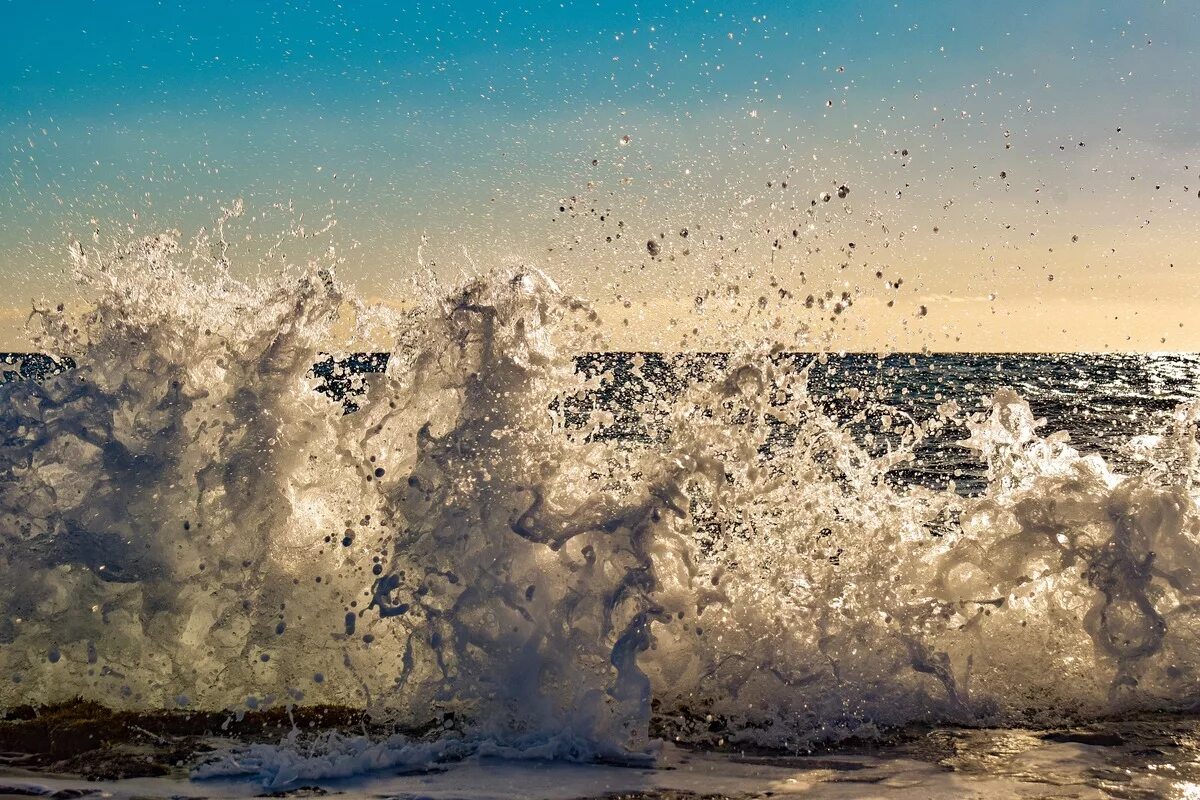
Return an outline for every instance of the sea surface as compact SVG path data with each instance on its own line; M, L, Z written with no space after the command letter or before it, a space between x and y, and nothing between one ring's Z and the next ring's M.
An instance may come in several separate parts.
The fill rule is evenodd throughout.
M979 354L975 353L808 354L791 352L774 358L809 368L808 392L822 412L850 427L860 441L869 432L881 437L881 419L899 413L918 419L936 418L938 407L951 399L966 411L982 411L997 390L1011 388L1026 400L1046 432L1064 432L1077 449L1100 455L1117 467L1132 468L1137 437L1168 429L1173 410L1200 397L1200 354L1062 353ZM647 437L647 416L657 417L656 409L634 408L640 399L660 396L646 387L691 382L719 372L729 357L723 354L608 353L579 356L578 369L589 376L611 371L612 379L602 390L586 395L582 407L609 410L616 418L606 435L633 440ZM892 471L895 479L944 489L953 480L960 491L977 492L985 488L985 465L957 442L965 431L946 426L916 446L912 463ZM643 366L635 371L632 360L640 355Z
M396 346L373 354L330 343L343 291L323 275L267 289L219 287L149 303L157 288L102 297L84 335L65 323L44 356L5 355L0 395L0 736L0 796L224 797L282 793L385 797L1200 797L1200 447L1200 356L1177 354L817 354L748 347L740 352L674 355L595 351L586 309L534 274L481 280L383 322Z

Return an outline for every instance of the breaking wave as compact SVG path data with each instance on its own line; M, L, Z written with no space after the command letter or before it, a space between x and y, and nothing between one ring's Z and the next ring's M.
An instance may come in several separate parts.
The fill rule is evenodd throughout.
M654 434L634 443L598 435L613 419L583 401L613 377L577 372L574 354L604 348L604 321L535 270L496 274L435 290L403 310L365 304L321 268L253 284L179 266L173 238L138 241L120 260L97 264L79 252L80 270L98 297L85 313L43 311L41 347L76 357L77 370L0 387L0 707L84 697L122 708L241 708L318 702L362 707L404 732L382 742L337 731L312 742L238 749L200 768L199 775L256 773L272 784L475 753L582 758L644 759L661 739L704 745L727 741L793 749L917 722L1044 724L1123 711L1192 708L1200 697L1200 511L1197 507L1197 406L1178 408L1171 431L1136 438L1137 474L1116 474L1099 455L1076 452L1061 434L1043 435L1029 406L1012 390L995 393L985 413L965 414L951 401L926 420L875 404L867 409L882 432L865 438L824 412L807 391L808 362L759 345L731 353L699 380L649 387L633 408L657 409ZM927 435L952 427L987 466L987 490L973 497L888 480ZM388 341L392 356L351 415L311 390L320 354L367 336Z

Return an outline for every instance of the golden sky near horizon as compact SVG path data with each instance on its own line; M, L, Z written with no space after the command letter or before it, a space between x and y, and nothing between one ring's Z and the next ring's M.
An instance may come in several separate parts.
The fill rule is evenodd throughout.
M965 4L866 1L856 6L817 2L719 11L684 3L529 9L517 18L435 4L405 19L366 7L261 20L253 15L178 43L189 20L165 6L130 28L120 14L63 25L53 9L26 12L28 37L0 57L11 79L0 87L0 140L9 154L9 181L0 188L0 351L29 346L22 325L32 302L86 304L89 292L72 283L67 248L73 238L100 253L175 228L187 253L237 200L246 213L226 226L234 274L258 277L312 261L337 265L340 278L363 296L402 303L413 276L427 270L449 285L460 275L533 266L606 312L614 347L669 350L705 342L718 347L755 332L713 322L718 313L695 299L737 285L743 299L764 297L780 337L807 329L806 345L851 350L1200 350L1200 29L1200 6L1177 2ZM67 39L73 49L38 48L39 33ZM829 309L845 295L851 306L835 315Z
M828 314L806 310L790 314L758 314L748 326L745 310L714 310L697 315L694 302L665 298L644 298L628 307L614 302L595 304L613 349L675 351L725 349L749 342L770 339L793 349L862 352L891 352L895 351L972 352L1193 352L1200 351L1200 319L1194 327L1182 322L1195 312L1195 301L1170 299L1147 303L1095 299L1005 302L1002 298L929 296L913 309L891 306L876 297L860 298L833 320ZM28 310L0 309L0 352L30 350L30 340L24 328ZM354 344L387 350L387 340Z

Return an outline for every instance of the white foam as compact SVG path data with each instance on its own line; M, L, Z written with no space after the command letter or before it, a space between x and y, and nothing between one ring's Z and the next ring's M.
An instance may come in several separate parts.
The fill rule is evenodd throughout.
M533 271L474 280L401 315L377 312L396 340L395 355L360 413L344 418L312 392L306 369L336 334L348 292L320 269L252 287L222 275L206 282L177 264L171 239L142 242L127 266L99 269L100 297L85 317L47 316L53 350L77 352L80 368L45 384L7 384L0 413L13 437L0 452L0 624L0 706L82 696L125 707L258 708L299 701L355 705L399 726L440 726L421 743L329 737L303 758L252 749L205 769L255 773L270 784L417 763L487 747L559 757L629 759L652 751L652 703L669 739L795 747L919 721L1011 722L1192 705L1199 696L1196 410L1180 409L1176 430L1138 444L1147 469L1129 477L1039 431L1029 406L1011 391L996 395L987 414L967 420L950 404L933 421L908 421L893 411L891 451L872 456L842 424L820 412L806 393L806 374L758 347L732 354L724 374L673 396L660 443L632 448L569 431L557 398L586 388L570 357L602 342L603 329L588 308ZM885 476L933 426L961 424L988 467L989 491L981 498L890 485ZM796 435L760 455L780 420ZM928 532L955 519L944 538Z

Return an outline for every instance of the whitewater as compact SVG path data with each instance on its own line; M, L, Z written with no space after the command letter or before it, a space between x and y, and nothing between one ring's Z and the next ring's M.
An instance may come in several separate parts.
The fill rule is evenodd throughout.
M191 268L175 237L142 238L105 260L75 246L76 268L95 299L84 309L40 309L38 349L72 356L74 370L0 385L0 709L37 707L79 699L127 713L245 713L326 706L362 710L370 725L291 730L273 741L225 740L184 766L205 797L253 786L281 789L346 779L386 780L379 792L501 797L495 775L548 775L544 796L583 796L578 770L605 770L616 791L751 792L797 780L790 754L882 740L906 730L1054 729L1173 714L1185 731L1200 699L1200 460L1195 433L1200 405L1180 404L1162 428L1131 435L1121 470L1044 426L1015 389L997 389L978 412L949 399L923 419L876 400L848 421L827 413L808 387L814 360L784 358L781 344L758 338L731 352L702 380L648 386L629 411L654 415L653 433L634 443L602 435L613 413L572 404L612 378L577 370L577 353L605 351L606 320L536 269L520 268L423 286L402 307L368 303L323 267L245 282L221 267ZM390 358L351 415L314 390L313 363L365 339L389 341ZM951 430L985 467L981 491L968 493L891 481L926 440ZM871 770L949 791L927 759L855 754L825 773ZM1070 762L1094 744L1078 738L1050 743L1033 735L1023 754L1064 747ZM718 751L760 755L755 779L743 761L710 766ZM883 431L864 440L854 427L869 417ZM394 775L415 770L422 784L405 789ZM46 793L76 784L38 777Z

